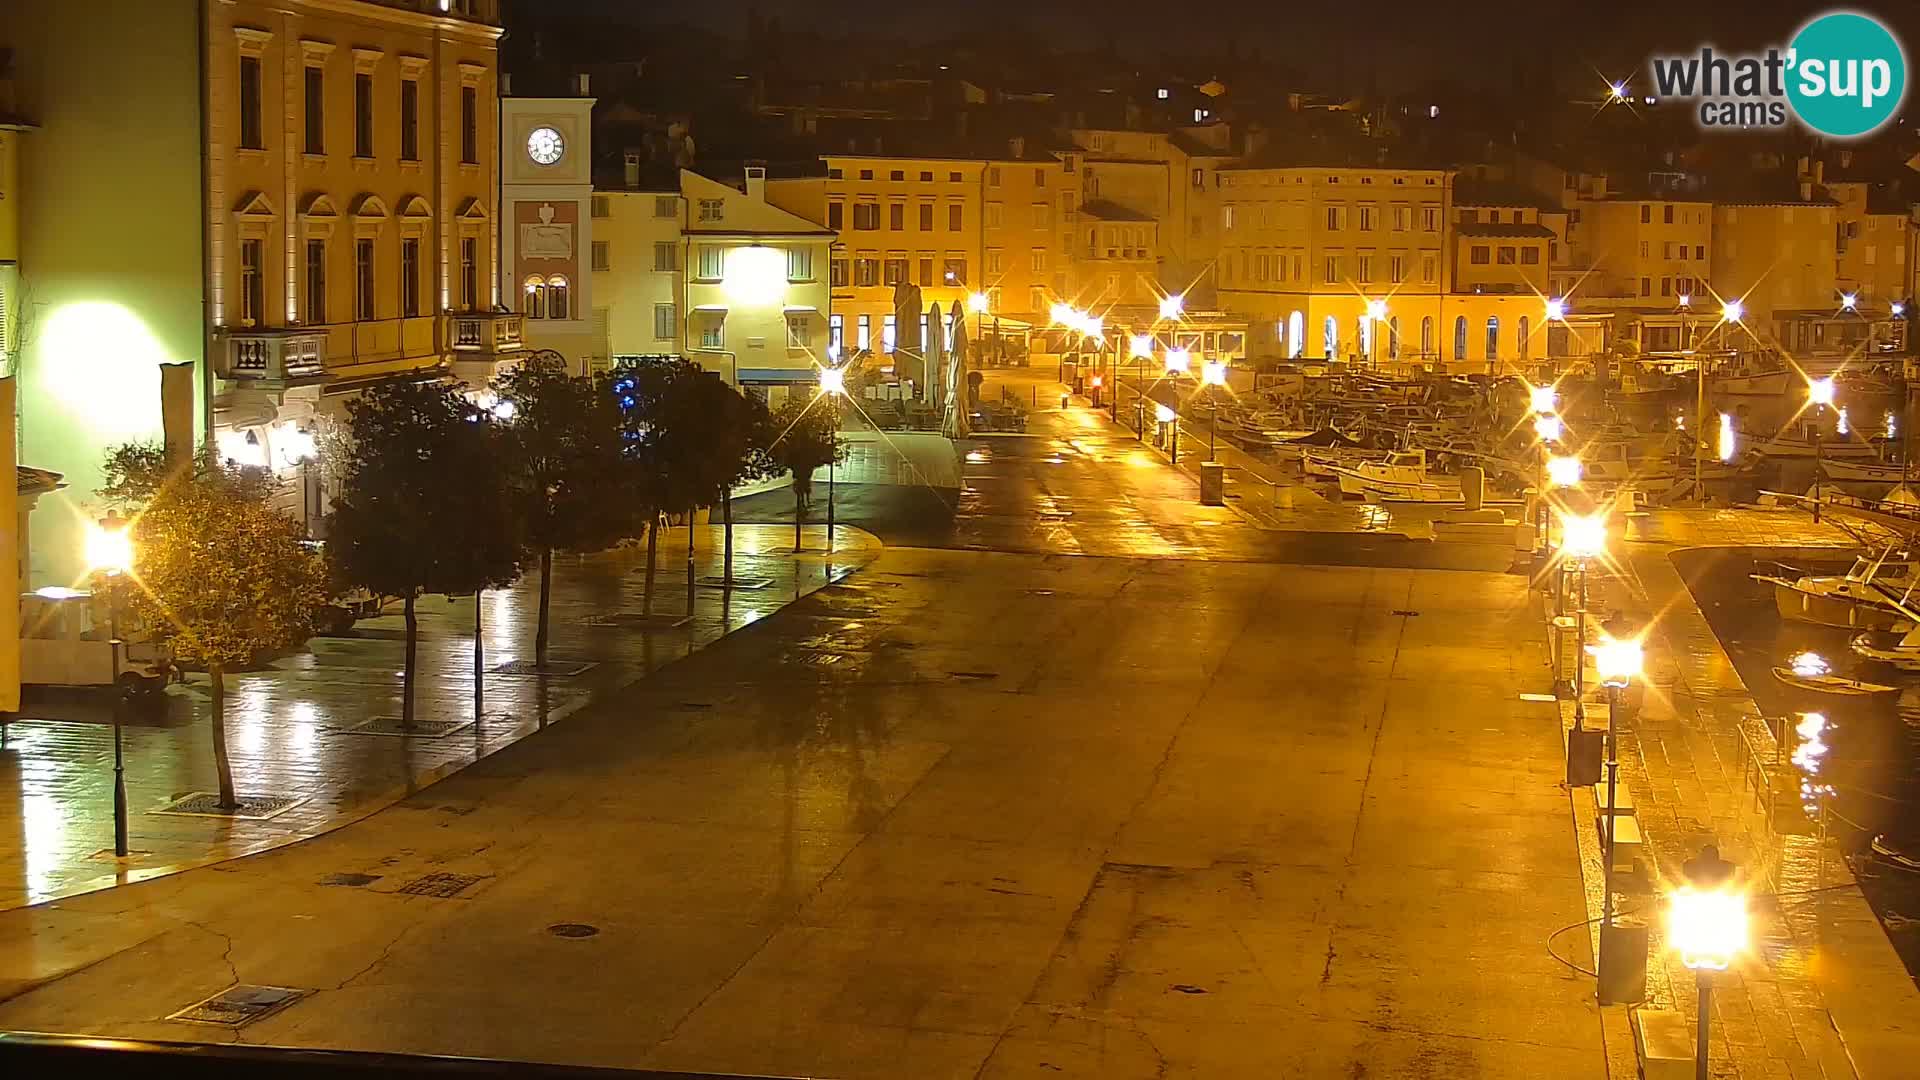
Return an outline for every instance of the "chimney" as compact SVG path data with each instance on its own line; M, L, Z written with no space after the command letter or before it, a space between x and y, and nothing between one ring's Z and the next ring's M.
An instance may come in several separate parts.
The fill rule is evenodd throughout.
M766 169L763 163L756 165L748 165L744 168L745 192L749 198L757 202L765 202Z
M1023 136L1013 136L1008 141L1009 152L1012 160L1022 160L1024 156L1025 140Z
M498 92L500 97L509 97L513 96L512 85L512 72L500 72L498 80Z
M1810 177L1803 174L1798 183L1800 201L1805 202L1811 202L1813 195L1813 185Z
M590 97L590 75L584 72L575 74L575 95L581 97Z
M624 176L626 187L630 190L637 190L640 186L641 164L641 154L636 150L627 150L624 154Z
M1816 185L1824 185L1824 160L1816 160L1813 165L1813 183Z

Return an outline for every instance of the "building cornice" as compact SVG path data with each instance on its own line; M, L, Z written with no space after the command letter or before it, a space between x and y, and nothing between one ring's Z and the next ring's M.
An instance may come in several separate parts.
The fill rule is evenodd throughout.
M451 38L465 38L477 44L495 45L504 33L504 27L454 16L399 8L364 0L282 0L274 6L293 12L349 16L414 30L435 30ZM229 7L236 6L240 0L218 0Z

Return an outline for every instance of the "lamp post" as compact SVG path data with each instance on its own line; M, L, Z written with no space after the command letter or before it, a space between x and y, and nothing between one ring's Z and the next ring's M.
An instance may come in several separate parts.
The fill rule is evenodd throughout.
M845 369L841 367L823 367L819 373L818 379L820 392L829 398L832 412L832 422L829 434L829 493L827 550L831 554L834 549L835 527L835 474L837 458L838 402L845 392Z
M1607 692L1609 710L1607 737L1607 792L1604 812L1607 824L1603 871L1603 952L1606 939L1605 932L1613 926L1613 895L1611 886L1614 862L1615 829L1618 819L1616 806L1618 761L1617 750L1617 732L1621 699L1632 679L1641 675L1644 655L1641 643L1635 639L1618 639L1607 637L1590 649L1597 672Z
M1821 518L1823 459L1824 414L1826 408L1834 403L1835 387L1833 378L1809 379L1808 390L1808 399L1815 412L1813 440L1815 453L1814 496L1813 519L1818 524Z
M1717 848L1709 844L1697 857L1684 861L1682 872L1687 882L1670 896L1668 912L1668 939L1685 967L1695 972L1699 996L1696 1049L1696 1080L1708 1080L1713 973L1728 969L1734 956L1748 946L1748 915L1746 899L1733 883L1734 865L1720 858Z
M124 858L129 854L127 804L124 775L122 703L118 700L120 677L120 645L117 629L117 579L130 572L133 564L133 547L129 524L111 513L97 525L90 528L86 535L86 557L92 568L106 576L108 584L108 620L111 684L113 695L114 799L115 855Z
M1129 359L1135 362L1136 368L1153 356L1156 340L1149 334L1129 334L1128 340ZM1118 359L1116 351L1116 382L1113 420L1117 423L1118 373Z
M1380 327L1387 315L1387 305L1385 299L1373 299L1366 302L1366 307L1368 338L1369 367L1378 369L1378 360Z
M1215 460L1217 449L1217 405L1219 389L1227 384L1227 366L1223 360L1208 360L1203 365L1203 384L1207 389L1209 409L1209 461Z
M1578 589L1576 603L1576 642L1578 648L1584 650L1587 607L1587 568L1588 560L1605 555L1607 536L1607 522L1605 516L1596 514L1589 516L1563 515L1561 519L1562 531L1561 549L1563 558L1573 560L1578 576ZM1584 655L1576 651L1576 663L1573 675L1575 704L1574 711L1575 729L1582 728L1584 719Z

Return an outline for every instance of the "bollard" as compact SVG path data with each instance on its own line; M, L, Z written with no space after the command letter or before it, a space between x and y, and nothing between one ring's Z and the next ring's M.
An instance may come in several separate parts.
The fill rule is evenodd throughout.
M1460 486L1466 511L1477 511L1482 508L1484 500L1484 470L1479 467L1465 467L1460 470Z

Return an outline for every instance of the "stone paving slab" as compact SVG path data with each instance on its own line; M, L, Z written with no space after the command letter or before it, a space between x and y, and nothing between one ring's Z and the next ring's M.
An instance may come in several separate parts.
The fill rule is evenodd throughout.
M1714 841L1752 880L1755 949L1716 981L1713 1035L1716 1076L1907 1077L1920 1050L1920 996L1841 857L1821 849L1815 837L1775 831L1767 788L1794 782L1778 770L1775 741L1669 557L1682 547L1852 547L1845 532L1794 513L1724 509L1656 511L1638 526L1611 570L1595 572L1590 607L1626 611L1637 625L1652 621L1645 697L1621 722L1621 780L1632 789L1650 858L1648 875L1619 886L1625 909L1646 920L1651 930L1647 1007L1676 1008L1695 1023L1698 1002L1693 977L1663 945L1659 898L1678 880L1680 863ZM1598 918L1600 863L1589 790L1573 789L1570 799L1582 841L1590 910ZM1635 1075L1626 1009L1606 1009L1609 1066L1617 1079ZM1589 673L1588 723L1604 727L1607 705ZM1597 927L1588 940L1597 949Z
M349 636L315 638L305 649L258 670L229 676L225 719L236 788L241 797L275 795L298 801L267 821L175 816L157 811L187 792L215 790L206 678L197 674L167 693L159 710L123 713L131 858L113 859L111 710L105 700L78 696L31 702L7 729L7 747L0 755L0 910L150 878L308 838L385 807L578 711L597 697L612 693L872 561L878 545L855 528L839 528L834 557L826 557L824 528L805 529L806 553L795 559L789 527L736 525L734 577L769 581L764 589L695 588L688 606L685 528L663 532L650 625L595 621L646 610L643 555L634 551L555 559L550 660L592 665L576 677L498 674L495 667L532 657L538 592L533 578L483 597L481 610L485 673L479 713L473 695L473 599L421 598L416 716L466 725L440 738L359 734L352 729L378 716L398 717L404 631L397 604L381 617L361 621ZM719 526L699 526L695 577L723 574Z

